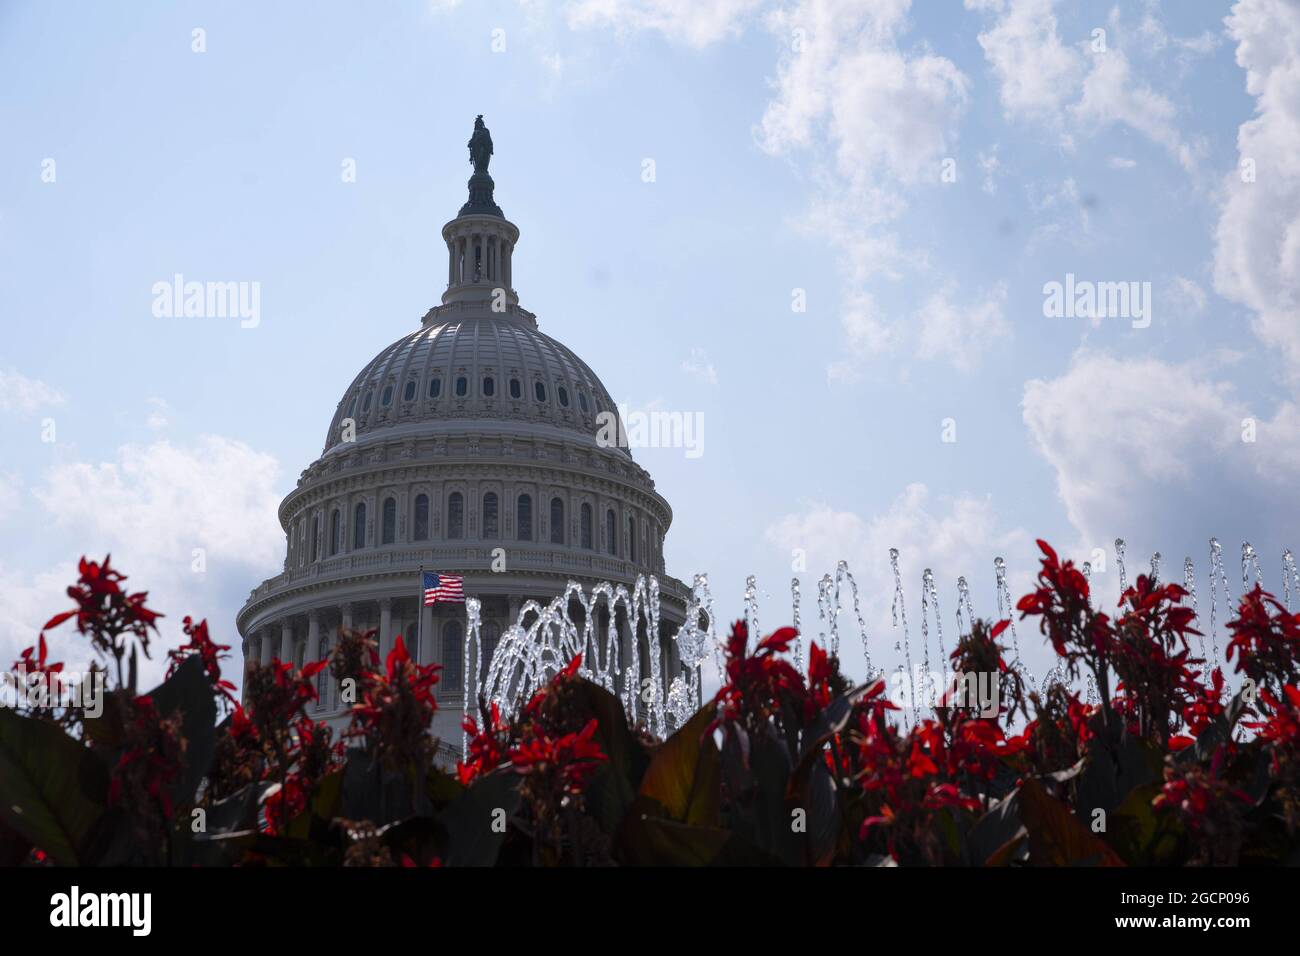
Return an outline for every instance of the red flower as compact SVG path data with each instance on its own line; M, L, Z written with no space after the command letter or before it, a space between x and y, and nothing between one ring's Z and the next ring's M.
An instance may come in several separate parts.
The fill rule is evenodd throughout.
M206 620L194 623L192 618L188 616L183 619L183 631L191 639L185 644L167 653L170 661L167 676L171 676L183 661L192 656L199 657L217 696L227 707L239 704L234 694L235 685L221 676L221 660L228 658L229 645L217 645L210 639Z
M566 734L557 738L549 736L544 728L538 727L535 732L510 751L508 758L516 773L527 776L537 775L548 779L552 785L546 789L572 795L581 795L598 765L608 760L595 737L599 723L593 718L579 732Z
M382 674L369 671L362 674L363 697L352 709L353 723L349 733L365 737L380 758L392 769L402 766L424 766L432 757L436 743L428 732L438 705L433 691L438 682L439 665L420 665L411 660L403 639L399 634L385 661L385 668Z
M1274 597L1257 586L1241 598L1237 617L1226 625L1232 635L1225 654L1230 662L1237 653L1237 672L1243 672L1260 686L1279 692L1284 684L1295 683L1300 674L1300 614L1291 614Z
M124 634L131 634L136 638L143 653L148 657L149 632L157 630L156 621L161 615L145 607L147 592L127 593L120 585L127 578L110 566L110 557L106 557L102 565L84 558L79 561L79 583L68 588L67 593L78 604L75 609L54 615L41 630L49 630L74 617L79 634L88 634L96 651L114 658L117 663L121 680L121 662L127 646L118 639Z
M733 625L726 647L726 681L713 700L718 706L718 716L711 728L741 725L753 731L772 719L799 725L816 709L809 706L808 694L802 677L788 661L778 655L785 653L798 632L791 628L782 628L758 642L753 654L747 654L748 632L746 623L742 619Z
M506 762L510 728L501 718L498 704L493 701L487 714L481 732L473 716L465 716L462 726L468 736L467 760L457 764L457 776L461 783L467 786L480 776L497 768Z

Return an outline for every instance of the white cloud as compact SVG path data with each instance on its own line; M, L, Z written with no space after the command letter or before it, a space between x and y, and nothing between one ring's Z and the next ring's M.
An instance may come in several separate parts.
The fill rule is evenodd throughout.
M955 151L956 127L969 99L969 82L952 61L925 48L904 52L898 39L908 28L909 0L864 4L847 0L801 0L768 14L767 27L790 46L777 66L776 91L755 133L762 148L776 155L811 153L816 178L822 183L825 197L812 205L808 228L836 238L837 262L844 275L840 316L846 339L846 354L828 366L829 378L846 382L859 376L862 362L902 344L908 338L881 313L867 282L876 277L896 278L926 266L928 257L923 249L904 249L890 227L907 207L909 190L939 182L942 161Z
M1110 16L1110 43L1104 52L1090 52L1089 56L1061 42L1052 0L966 0L966 8L998 14L993 27L979 34L979 41L999 85L999 93L1006 118L1040 122L1061 132L1063 145L1074 147L1074 126L1094 131L1119 122L1166 148L1185 169L1193 172L1200 145L1186 142L1177 127L1175 105L1135 75L1126 54L1116 43L1130 33L1146 42L1149 52L1169 44L1160 22L1149 14L1136 30L1128 31L1121 25L1117 7ZM1207 41L1201 38L1177 43L1181 51L1201 50Z
M150 606L168 616L162 625L164 647L181 642L180 621L187 614L209 618L215 640L234 646L231 674L238 678L238 638L233 616L253 585L280 566L285 542L277 524L276 460L236 441L205 435L186 448L161 441L146 446L124 445L110 463L73 462L54 466L32 494L49 514L47 535L60 542L70 558L56 567L37 573L0 565L0 653L13 653L32 643L42 623L69 603L63 590L76 579L75 558L83 554L98 560L111 551L114 565L130 576L129 587L150 592ZM58 651L72 666L82 666L90 660L86 647L64 627L53 633ZM161 677L163 653L160 649L142 670L142 680ZM204 549L206 573L193 571L194 549Z
M1000 339L1009 336L1010 328L1004 314L1007 292L1005 284L999 284L988 296L970 301L954 300L952 286L945 286L927 300L916 316L920 331L917 353L922 358L947 361L956 369L967 371L977 365L982 355Z
M879 311L873 298L869 293L848 291L843 297L840 318L841 326L845 334L848 353L847 357L830 364L827 371L829 380L840 382L853 382L861 375L860 368L863 361L892 351L898 346L901 335L900 329L888 322Z
M1130 158L1118 156L1113 156L1108 159L1107 165L1113 169L1131 169L1137 166L1136 161Z
M993 28L979 34L978 40L999 83L1001 104L1007 117L1059 121L1061 108L1076 92L1083 68L1080 53L1060 42L1052 0L1028 0L1006 3L1001 0L966 0L966 8L998 12L1002 15Z
M1082 96L1069 110L1072 118L1086 126L1100 127L1113 123L1126 125L1164 147L1189 172L1194 171L1197 150L1184 140L1175 123L1177 110L1171 101L1135 77L1125 54L1118 48L1094 55L1092 68L1084 82Z
M22 414L31 414L46 408L61 406L66 403L66 397L54 388L39 380L26 377L15 370L0 370L0 412L14 412Z
M1281 553L1284 517L1293 511L1293 490L1300 477L1300 412L1286 403L1269 420L1254 414L1226 382L1213 380L1200 368L1141 358L1120 358L1083 350L1075 356L1068 371L1053 380L1030 380L1025 387L1022 415L1037 449L1054 469L1058 492L1084 549L1107 545L1122 536L1143 556L1160 549L1169 557L1200 556L1210 535L1237 542L1250 537L1263 553ZM1247 420L1255 422L1256 441L1243 441Z
M882 194L890 183L910 184L938 180L939 162L949 152L955 137L955 124L968 99L969 81L949 59L925 51L906 55L897 46L897 35L906 27L907 0L866 5L846 0L805 0L769 15L768 26L779 36L790 37L802 30L799 48L786 54L778 66L777 95L768 106L758 130L761 145L779 155L813 145L821 134L834 152L836 170L857 196L875 208L890 209L889 197Z
M1264 343L1280 350L1294 373L1300 373L1300 210L1300 99L1300 7L1275 0L1242 0L1225 21L1236 44L1236 61L1246 72L1246 90L1255 100L1255 116L1238 127L1239 163L1253 166L1254 181L1243 183L1244 171L1240 166L1225 178L1223 204L1216 231L1214 286L1220 294L1254 311L1254 330Z
M709 359L707 352L703 348L693 347L688 358L683 360L681 364L682 370L703 382L715 387L719 384L715 366Z
M703 3L692 0L571 0L564 8L570 28L612 27L620 31L649 30L659 32L672 41L702 47L739 33L746 17L760 5L761 0L713 0Z

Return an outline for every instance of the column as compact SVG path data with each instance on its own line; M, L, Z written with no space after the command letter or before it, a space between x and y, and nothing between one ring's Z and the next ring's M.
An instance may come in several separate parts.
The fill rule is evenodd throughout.
M308 625L307 642L305 658L306 662L316 662L320 657L320 621L319 612L313 610L308 613Z
M283 662L292 664L294 662L293 645L293 629L292 624L289 619L285 619L281 626L281 632L279 654L279 659Z
M379 601L380 610L379 641L381 664L391 648L392 644L391 622L392 616L392 599L384 598Z
M353 629L353 604L346 602L340 605L341 623L340 630L349 630Z
M269 626L262 629L260 633L260 664L264 667L270 665L272 654L272 650L271 646L272 642L270 627Z

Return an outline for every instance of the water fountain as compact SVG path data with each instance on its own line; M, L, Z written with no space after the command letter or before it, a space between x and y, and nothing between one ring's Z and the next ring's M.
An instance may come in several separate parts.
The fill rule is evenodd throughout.
M719 681L725 680L723 653L708 577L699 573L694 579L684 623L672 637L683 670L664 686L658 654L649 654L650 674L640 675L640 655L629 652L614 623L621 606L633 639L644 624L646 634L659 634L659 584L656 577L638 576L630 593L624 585L598 584L587 594L579 583L570 581L563 595L546 606L528 601L502 637L490 662L481 660L481 602L472 597L465 600L469 639L465 643L464 671L477 697L497 704L504 715L511 715L575 655L582 654L581 674L618 696L630 719L661 739L676 730L704 703L702 667L712 653ZM850 584L869 680L882 675L871 659L858 585L845 561L838 561L834 575L826 574L818 581L818 615L830 633L821 632L820 640L830 653L838 655L842 582ZM901 713L904 724L921 720L898 549L889 549L894 586L890 608L895 635L894 650L903 656L896 671L906 671L912 715ZM1068 675L1060 664L1050 669L1039 686L1021 657L1005 563L1000 555L994 561L997 618L1008 619L1014 658L1008 666L1020 673L1029 690L1044 692L1054 683L1066 684ZM925 675L931 674L930 639L931 611L941 663L946 663L938 590L932 570L926 567L921 580L921 632ZM1210 667L1219 667L1218 636L1219 590L1229 614L1232 602L1218 538L1210 538ZM968 581L963 575L956 580L956 624L958 639L970 634L975 620ZM743 597L744 614L755 643L760 637L757 580L748 575ZM1248 542L1241 545L1243 590L1264 583L1258 555ZM1288 609L1293 591L1300 597L1300 572L1290 549L1282 554L1282 579ZM1193 560L1184 559L1184 586L1198 622L1199 612ZM797 631L802 628L800 579L791 579L791 619ZM1124 540L1114 540L1122 593L1127 589ZM793 643L793 660L801 672L804 667L803 635ZM1151 558L1151 580L1159 579L1161 556L1157 551ZM1089 676L1084 689L1089 702L1097 702L1096 685ZM926 676L927 687L920 689L927 700L933 700L932 677ZM583 609L578 622L569 617L570 602ZM602 609L608 617L603 634L599 624ZM1085 577L1091 580L1091 563L1081 565ZM1205 634L1201 634L1201 655L1205 655Z

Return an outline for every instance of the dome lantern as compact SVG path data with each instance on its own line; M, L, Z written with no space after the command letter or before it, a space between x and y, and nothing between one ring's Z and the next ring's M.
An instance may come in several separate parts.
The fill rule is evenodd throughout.
M512 287L512 256L520 230L507 220L493 198L494 182L487 172L494 144L480 114L476 119L474 132L468 144L474 171L468 182L469 198L459 211L458 216L443 227L442 234L448 250L447 288L442 297L443 305L459 302L474 302L502 315L518 304L518 297Z

